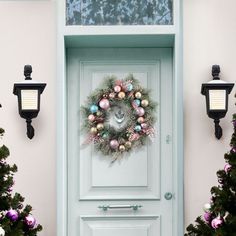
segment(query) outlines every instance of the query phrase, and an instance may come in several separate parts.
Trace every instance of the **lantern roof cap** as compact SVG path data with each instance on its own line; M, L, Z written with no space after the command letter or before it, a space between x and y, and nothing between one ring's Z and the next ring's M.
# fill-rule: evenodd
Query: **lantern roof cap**
M24 80L22 81L14 83L17 84L40 84L42 83L34 80Z
M224 89L226 90L228 94L230 94L234 86L234 83L229 83L222 80L213 80L206 83L203 83L201 87L201 93L202 95L206 95L207 90L214 89Z
M217 79L219 80L212 79L214 80L209 81L208 84L226 84L229 83L223 80Z
M31 80L25 80L23 81L22 81L15 83L14 84L13 90L13 94L17 95L19 91L19 90L24 89L38 89L41 94L44 90L46 86L46 83L43 83Z

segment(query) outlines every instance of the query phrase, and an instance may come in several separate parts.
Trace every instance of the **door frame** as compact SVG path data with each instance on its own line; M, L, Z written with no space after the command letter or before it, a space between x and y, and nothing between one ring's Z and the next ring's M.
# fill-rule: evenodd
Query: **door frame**
M68 236L67 231L68 220L67 213L67 168L67 91L66 60L66 47L105 47L108 42L112 46L112 39L119 37L123 37L135 39L136 46L149 47L164 47L169 46L173 47L173 129L173 135L172 139L173 145L173 174L176 178L173 179L174 191L175 194L173 204L174 211L173 236L184 236L184 158L183 145L183 68L182 23L182 0L173 0L175 5L175 25L171 26L94 26L90 27L80 26L65 26L65 1L58 0L58 15L57 22L58 26L57 35L57 95L56 99L57 103L57 236ZM118 41L116 46L129 47L124 40Z

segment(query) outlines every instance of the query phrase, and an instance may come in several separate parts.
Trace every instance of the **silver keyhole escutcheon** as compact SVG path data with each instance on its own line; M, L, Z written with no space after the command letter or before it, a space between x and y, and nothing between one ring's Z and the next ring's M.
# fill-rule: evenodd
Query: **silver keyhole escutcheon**
M167 194L166 192L164 196L166 200L171 200L173 196L173 194L169 192L167 192Z

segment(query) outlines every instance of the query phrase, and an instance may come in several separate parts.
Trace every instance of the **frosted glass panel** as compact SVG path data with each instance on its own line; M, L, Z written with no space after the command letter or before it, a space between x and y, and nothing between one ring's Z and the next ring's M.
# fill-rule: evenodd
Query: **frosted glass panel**
M21 90L21 100L22 98L21 109L24 110L37 110L38 108L38 90Z
M173 24L172 9L173 5L172 0L66 0L66 24L69 25L169 25Z
M226 90L209 90L209 98L210 106L210 110L226 110Z

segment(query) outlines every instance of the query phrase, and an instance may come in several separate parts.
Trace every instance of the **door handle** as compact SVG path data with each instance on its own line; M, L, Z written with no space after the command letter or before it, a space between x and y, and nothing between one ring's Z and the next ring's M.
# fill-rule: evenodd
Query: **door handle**
M166 200L171 200L173 196L173 194L169 192L167 192L167 194L166 192L164 196Z
M98 208L104 210L102 211L107 211L109 209L133 209L135 211L144 206L140 205L101 205L103 206L98 206Z

